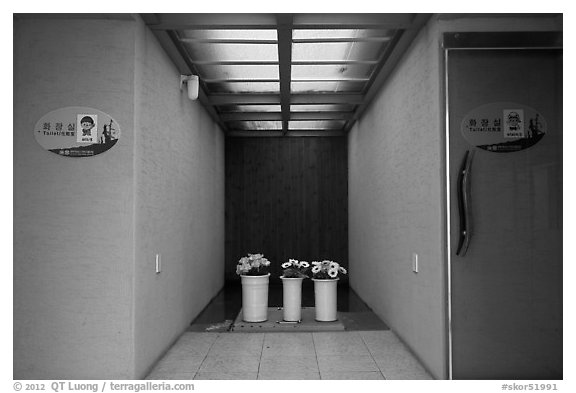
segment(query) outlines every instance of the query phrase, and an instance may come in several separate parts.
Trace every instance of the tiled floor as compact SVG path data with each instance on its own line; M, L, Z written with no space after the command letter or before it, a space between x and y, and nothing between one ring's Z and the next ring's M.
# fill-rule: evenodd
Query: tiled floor
M390 330L370 331L322 332L306 333L236 333L186 332L176 343L148 375L147 379L214 379L218 380L231 379L333 379L352 379L357 380L380 379L432 379L422 366Z

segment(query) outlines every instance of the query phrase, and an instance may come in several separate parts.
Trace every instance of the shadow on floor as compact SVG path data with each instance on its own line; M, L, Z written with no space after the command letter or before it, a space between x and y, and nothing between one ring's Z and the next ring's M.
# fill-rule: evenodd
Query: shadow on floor
M239 281L227 282L224 287L212 300L191 324L188 331L223 332L231 331L234 321L238 316L242 306L242 289ZM338 284L338 313L345 330L389 330L388 326L379 318L372 311L347 283L343 282ZM268 303L269 307L282 307L282 285L271 282L269 288ZM314 307L314 290L312 281L307 280L303 282L302 293L302 307Z

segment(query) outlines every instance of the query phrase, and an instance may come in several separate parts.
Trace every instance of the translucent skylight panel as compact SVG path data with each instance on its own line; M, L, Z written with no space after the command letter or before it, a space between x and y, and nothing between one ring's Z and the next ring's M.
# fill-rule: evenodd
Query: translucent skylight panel
M292 79L337 79L360 78L369 78L375 65L352 65L346 64L344 65L292 65L291 71L292 73Z
M379 37L389 37L393 34L391 30L379 29L295 29L293 32L293 39L345 39L356 38Z
M224 105L217 108L221 112L281 112L281 105Z
M348 104L291 104L290 107L291 112L350 112L354 110L354 105Z
M231 39L256 40L277 40L277 30L273 29L223 29L221 30L188 30L180 31L179 34L180 38L189 39L187 38L198 39L222 39L226 40Z
M383 48L386 43L380 42L333 42L329 43L293 43L292 61L304 61L341 60L377 60Z
M232 122L228 122L229 129L234 130L282 130L282 121L234 121Z
M361 92L364 88L367 82L348 82L326 81L320 82L291 82L291 93L307 93L330 92L347 92L349 93L354 92L354 93Z
M342 129L347 121L341 120L321 120L317 121L311 120L307 120L305 121L289 121L289 130L329 130Z
M273 44L235 44L195 43L185 42L184 44L187 49L190 56L193 61L278 61L278 52L277 45Z
M230 83L226 82L222 83L207 83L206 85L210 93L279 93L279 82L240 82Z
M279 80L279 67L276 65L198 65L197 68L201 78L208 79L262 79Z

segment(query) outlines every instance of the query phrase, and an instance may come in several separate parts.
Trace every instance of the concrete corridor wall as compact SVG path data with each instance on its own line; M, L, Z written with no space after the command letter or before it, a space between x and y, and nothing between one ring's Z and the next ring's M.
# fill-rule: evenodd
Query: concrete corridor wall
M135 228L136 232L135 301L135 341L136 375L143 377L153 363L224 285L224 135L198 101L190 101L185 90L179 91L179 73L165 54L151 31L139 22L137 28L136 118L135 155ZM162 271L159 275L155 273L155 255L161 253Z
M349 223L350 271L351 285L369 305L414 351L435 377L442 378L447 374L443 361L445 348L443 244L442 153L440 130L440 71L438 39L435 24L429 23L419 34L363 117L357 123L349 135ZM418 274L412 273L412 252L419 255L420 268Z
M141 378L222 285L224 238L224 150L223 135L198 103L192 103L178 87L179 74L137 15L57 15L48 16L16 15L14 19L14 278L14 379L124 379ZM85 106L99 109L110 115L119 123L122 132L119 142L109 151L90 158L64 158L45 150L33 139L34 124L46 113L66 106ZM155 274L155 253L163 254L163 273Z

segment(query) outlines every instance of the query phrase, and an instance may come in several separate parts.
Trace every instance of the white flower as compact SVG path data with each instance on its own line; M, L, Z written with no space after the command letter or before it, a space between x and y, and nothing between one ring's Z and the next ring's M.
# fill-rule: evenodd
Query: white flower
M337 277L338 273L338 270L336 269L329 269L328 271L328 275L332 278L333 278Z
M321 267L317 265L312 268L312 273L319 273L321 269Z
M329 265L329 269L336 269L336 271L339 267L339 264L335 262L331 261Z
M254 269L256 273L257 272L261 272L262 266L266 267L270 265L270 261L265 258L263 254L248 254L248 257L243 257L239 259L236 269L236 274L241 275L247 274Z
M311 265L317 266L321 265L321 262L315 261L310 262L313 264Z
M304 268L308 268L310 266L308 262L305 261L301 261L300 264L300 266Z
M288 268L292 265L291 262L286 262L281 265L284 269Z
M345 268L341 267L339 267L340 272L344 273L342 274L347 274L347 270Z
M289 259L289 263L296 264L298 263L298 260L293 259Z

